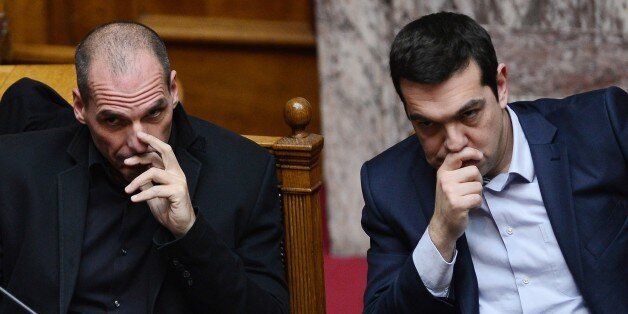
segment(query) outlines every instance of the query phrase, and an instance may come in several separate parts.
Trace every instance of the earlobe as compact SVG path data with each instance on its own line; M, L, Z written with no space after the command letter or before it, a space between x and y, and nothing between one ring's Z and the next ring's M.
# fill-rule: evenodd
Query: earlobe
M72 92L73 96L73 110L76 118L78 122L82 124L86 124L85 119L85 109L86 111L85 105L83 102L79 91L78 88L74 88Z

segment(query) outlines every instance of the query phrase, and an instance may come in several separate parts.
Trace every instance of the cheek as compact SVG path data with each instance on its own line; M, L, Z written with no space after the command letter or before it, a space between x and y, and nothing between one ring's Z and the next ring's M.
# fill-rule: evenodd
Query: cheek
M436 158L439 158L439 156L444 150L444 138L437 134L432 135L428 136L422 136L417 133L417 137L418 137L424 152L428 161L430 161Z
M92 134L93 134L94 140L96 145L110 154L114 154L124 146L124 136L122 132L106 132L98 131L94 130Z
M469 129L468 134L469 141L471 146L480 149L484 154L488 156L492 155L492 154L501 134L500 125L500 121L494 119L494 115L490 115L483 119L479 124L474 127Z

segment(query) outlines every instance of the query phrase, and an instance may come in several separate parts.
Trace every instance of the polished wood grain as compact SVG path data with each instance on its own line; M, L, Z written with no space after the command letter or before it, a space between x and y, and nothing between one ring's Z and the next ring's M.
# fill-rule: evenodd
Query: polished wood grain
M178 0L176 5L172 5L172 1L160 0L136 0L141 6L143 11L156 14L163 14L233 18L240 19L298 21L311 20L313 15L313 8L312 1L308 0L275 0L271 1L257 0Z
M289 134L290 128L283 122L283 101L297 95L311 100L314 105L311 126L312 132L320 132L320 112L318 106L318 73L314 50L298 50L294 51L282 49L255 47L240 47L216 45L211 46L167 43L172 62L172 68L177 70L179 79L186 90L186 107L190 113L224 126L238 133L251 134L281 135Z
M152 28L166 41L189 42L195 44L218 44L243 45L288 46L315 48L315 38L309 22L299 21L277 21L255 20L224 18L165 15L145 15L138 18L140 22Z
M308 132L305 131L305 129L311 121L312 113L312 108L310 103L304 98L298 97L299 98L294 98L287 102L284 108L284 118L287 124L291 127L292 131L292 136L298 138L303 138L308 136Z
M319 200L319 192L322 184L320 159L323 146L323 136L306 132L307 123L311 118L311 111L306 100L302 98L293 98L284 105L286 123L292 127L292 135L284 137L249 137L268 149L276 157L278 175L282 196L284 217L286 262L290 299L291 313L325 313L325 297L322 246L322 215Z
M75 48L72 46L61 45L39 44L17 43L13 43L11 47L10 54L8 57L12 63L29 63L34 64L43 63L61 64L74 63L74 58Z

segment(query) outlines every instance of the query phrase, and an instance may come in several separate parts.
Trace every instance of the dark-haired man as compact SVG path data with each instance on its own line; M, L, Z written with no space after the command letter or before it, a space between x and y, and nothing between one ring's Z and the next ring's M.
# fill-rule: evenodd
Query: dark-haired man
M628 256L628 162L628 95L615 87L572 96L562 100L550 99L508 104L508 74L506 66L498 63L490 37L484 29L467 16L444 12L425 16L405 26L395 38L390 55L390 69L393 82L416 134L406 139L364 164L361 175L365 205L361 224L370 238L368 282L365 297L365 313L437 313L441 312L486 313L618 313L628 311L628 274L625 269Z
M171 71L164 44L154 31L140 24L122 22L103 25L90 33L77 47L76 62L78 88L74 90L73 120L69 120L70 107L45 85L24 78L5 92L2 103L3 132L13 133L36 129L45 129L0 137L0 284L38 312L65 313L123 312L128 313L287 313L288 297L280 250L282 227L273 158L264 149L241 137L207 122L187 116L178 100L177 72ZM4 297L0 304L0 312L18 312L17 305Z

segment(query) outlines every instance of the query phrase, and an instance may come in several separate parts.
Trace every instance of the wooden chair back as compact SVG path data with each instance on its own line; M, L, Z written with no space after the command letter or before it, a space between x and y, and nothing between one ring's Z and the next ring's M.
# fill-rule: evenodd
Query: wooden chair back
M284 259L290 295L290 305L291 313L325 313L325 301L322 246L322 216L319 201L319 193L321 185L321 166L320 159L323 146L323 136L309 133L305 130L312 116L312 108L308 101L302 98L294 98L287 102L284 108L284 116L286 123L292 128L292 134L282 137L251 135L243 135L266 149L276 157L277 174L279 178L285 231L284 248ZM0 65L0 95L2 95L11 84L23 77L28 77L48 84L70 103L72 103L72 90L76 85L76 77L73 65Z

